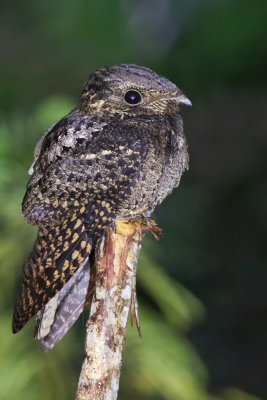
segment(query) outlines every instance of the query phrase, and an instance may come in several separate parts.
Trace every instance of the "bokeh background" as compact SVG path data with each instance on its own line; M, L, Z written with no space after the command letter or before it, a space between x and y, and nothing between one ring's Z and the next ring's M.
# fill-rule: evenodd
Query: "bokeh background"
M83 84L90 72L101 66L124 62L145 65L173 80L192 101L194 107L183 110L185 130L188 138L191 162L189 171L183 177L181 185L157 210L156 219L165 232L159 244L146 237L138 268L138 288L143 339L139 338L135 329L129 326L125 347L119 400L267 400L267 314L266 215L267 207L266 72L267 2L263 0L119 0L69 0L23 1L1 2L0 25L1 38L0 91L1 114L0 131L0 350L0 399L72 400L74 396L83 354L86 316L82 316L76 325L54 350L44 354L32 337L34 320L17 336L11 334L12 310L23 262L31 248L36 231L24 222L20 209L35 144L45 129L76 105Z

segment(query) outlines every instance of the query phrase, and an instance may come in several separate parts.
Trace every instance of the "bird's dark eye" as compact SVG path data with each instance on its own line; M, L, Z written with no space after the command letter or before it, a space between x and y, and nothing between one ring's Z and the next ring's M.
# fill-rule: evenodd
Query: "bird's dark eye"
M130 90L126 92L125 97L124 97L126 102L131 105L136 105L142 102L142 95L136 90Z

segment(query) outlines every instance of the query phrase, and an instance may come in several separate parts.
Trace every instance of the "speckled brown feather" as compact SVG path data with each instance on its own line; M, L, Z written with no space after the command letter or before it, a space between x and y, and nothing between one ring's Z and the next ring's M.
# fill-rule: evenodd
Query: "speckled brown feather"
M19 331L31 317L44 308L49 301L57 294L89 256L106 228L117 218L126 218L135 215L150 216L154 209L179 182L182 173L187 166L188 158L182 123L178 107L180 102L189 102L179 89L171 82L146 68L133 65L121 65L102 69L91 75L82 92L80 108L76 109L54 125L42 138L37 145L35 152L35 159L30 171L32 175L28 185L22 208L25 219L30 223L39 227L38 235L33 249L24 267L22 290L16 302L13 321L13 332ZM142 104L132 107L124 101L124 93L130 89L139 90L143 97Z

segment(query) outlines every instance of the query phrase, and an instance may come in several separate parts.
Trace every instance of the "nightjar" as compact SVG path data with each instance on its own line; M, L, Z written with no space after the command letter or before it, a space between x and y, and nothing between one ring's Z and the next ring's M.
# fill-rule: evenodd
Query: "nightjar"
M37 313L36 337L41 341L44 351L52 348L70 328L84 308L90 277L89 259L106 228L112 226L116 218L149 217L155 208L179 183L182 173L188 166L188 155L179 108L181 103L192 105L177 86L148 68L130 64L123 64L100 69L90 76L83 89L79 106L52 126L43 136L36 146L33 164L29 171L31 176L22 205L23 214L27 222L38 227L38 233L33 249L24 265L22 289L16 301L13 320L13 332L17 332Z

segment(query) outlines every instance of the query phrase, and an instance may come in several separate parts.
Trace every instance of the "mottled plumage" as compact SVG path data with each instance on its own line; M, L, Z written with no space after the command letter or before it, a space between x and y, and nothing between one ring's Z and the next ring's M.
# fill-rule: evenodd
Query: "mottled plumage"
M13 322L13 331L18 332L32 316L38 313L37 337L42 340L45 349L51 348L66 332L81 312L85 301L89 278L89 270L85 268L86 261L106 228L117 218L125 218L137 215L149 217L155 208L179 183L181 175L188 165L187 150L179 108L180 103L191 104L175 84L147 68L134 65L119 65L100 69L91 75L83 90L79 107L51 127L44 135L36 146L34 162L29 172L33 175L28 184L22 208L26 221L39 227L38 235L31 253L24 266L22 290L16 301ZM59 330L60 321L65 324L60 333L54 333ZM53 319L49 318L52 303L54 311ZM46 344L44 331L50 333ZM70 298L75 306L69 307ZM73 276L72 283L65 285Z

